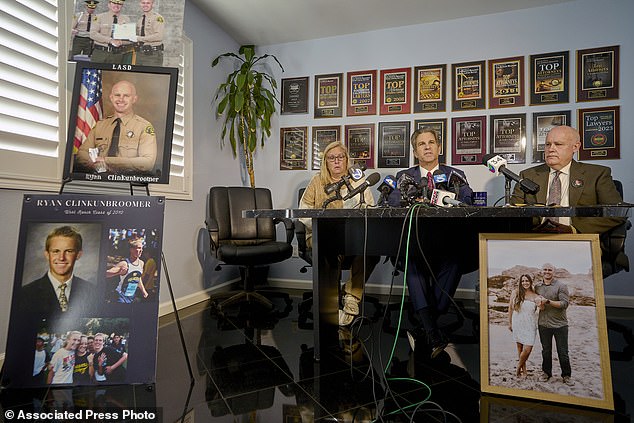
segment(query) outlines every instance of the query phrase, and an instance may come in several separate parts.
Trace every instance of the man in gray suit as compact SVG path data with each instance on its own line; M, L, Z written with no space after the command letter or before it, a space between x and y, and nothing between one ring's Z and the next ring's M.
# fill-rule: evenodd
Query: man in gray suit
M573 156L580 148L580 136L577 130L568 126L555 126L547 135L544 154L545 163L522 171L519 176L532 180L542 188L536 195L524 193L516 183L512 197L512 204L549 204L554 203L564 206L582 206L604 204L616 204L623 201L613 182L610 168L603 166L578 162L573 160ZM624 222L622 218L596 217L563 217L555 218L549 217L550 223L562 232L585 233L596 233L601 234ZM545 222L534 222L538 224Z

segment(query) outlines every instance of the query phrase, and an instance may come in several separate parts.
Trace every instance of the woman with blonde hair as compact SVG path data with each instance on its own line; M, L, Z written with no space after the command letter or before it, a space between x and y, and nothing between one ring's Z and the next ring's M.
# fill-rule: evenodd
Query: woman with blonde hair
M360 194L344 202L342 198L348 193L348 189L344 183L340 188L340 196L330 202L335 193L326 193L326 186L339 181L349 173L350 159L348 151L344 144L339 141L331 142L324 150L319 173L313 176L304 192L300 202L300 208L310 208L321 209L326 202L326 208L351 208L363 203L367 205L374 205L375 201L370 189L366 189ZM346 257L342 255L337 260L339 279L341 278L341 268L344 260L351 261L351 275L344 287L343 305L339 312L339 324L343 326L350 324L359 313L359 304L363 295L363 287L378 261L380 257L365 256ZM308 249L312 249L312 219L300 219L306 227L306 243ZM351 187L355 188L365 182L365 177L357 181L350 180ZM363 201L358 197L363 196Z

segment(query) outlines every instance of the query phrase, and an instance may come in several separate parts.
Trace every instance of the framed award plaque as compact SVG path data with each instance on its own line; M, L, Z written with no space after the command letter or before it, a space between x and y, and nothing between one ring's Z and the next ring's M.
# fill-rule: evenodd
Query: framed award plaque
M489 127L490 129L490 139L489 152L503 157L509 163L526 163L526 114L513 114L511 115L491 115Z
M620 146L619 133L620 123L619 118L620 106L607 107L587 109L579 109L577 122L580 128L581 142L581 146L579 152L579 160L620 159Z
M282 91L281 114L303 114L308 113L308 91L309 77L301 77L297 78L281 79Z
M367 169L372 169L375 167L374 158L375 124L345 125L345 144L347 148L351 159L356 163L365 165Z
M419 66L414 68L414 83L415 87L414 109L414 113L427 112L440 112L446 110L446 64L441 65Z
M486 145L486 116L476 116L472 117L452 118L452 165L478 165L482 164L482 159L485 153Z
M619 95L619 45L607 47L582 50L577 50L577 102L588 101L618 99Z
M342 86L343 80L343 74L339 73L338 74L320 75L315 75L315 83L314 118L325 118L342 117L343 106L342 102L343 96L343 90Z
M399 114L409 114L411 109L410 105L411 99L410 78L411 68L402 68L398 69L381 70L381 100L380 115Z
M571 121L571 113L569 109L565 111L558 111L535 113L533 114L532 141L532 163L543 163L544 159L545 143L547 135L554 126L570 125Z
M488 61L489 84L489 108L497 108L524 106L525 102L524 83L524 56L518 56L510 58L491 60Z
M530 105L536 105L566 103L569 101L569 50L559 52L540 54L530 56Z
M307 170L307 127L290 127L288 128L280 128L280 170Z
M369 70L367 71L347 72L347 116L375 115L377 107L376 82L377 70Z
M440 145L439 162L443 164L446 163L447 139L447 121L446 117L441 119L419 119L414 121L414 131L423 128L429 128L435 131L438 137L438 140ZM414 157L414 164L418 164L418 159Z
M378 145L378 168L405 168L409 167L409 162L410 150L409 146L410 130L410 121L402 121L400 122L379 122Z
M452 64L453 85L452 108L453 111L459 111L481 109L485 109L486 75L485 61L477 61L475 62L469 62Z
M312 170L320 170L323 152L328 145L329 144L336 141L341 141L341 126L314 126L312 129Z

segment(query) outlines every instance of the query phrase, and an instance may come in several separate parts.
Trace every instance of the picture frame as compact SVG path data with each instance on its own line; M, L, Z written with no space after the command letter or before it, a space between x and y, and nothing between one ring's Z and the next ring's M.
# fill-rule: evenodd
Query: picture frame
M614 46L577 50L577 102L619 99L619 45Z
M620 159L620 106L611 106L607 107L578 109L578 114L577 121L580 128L581 142L581 146L578 153L579 160L589 160Z
M526 129L526 113L518 114L494 115L489 115L489 126L490 130L489 145L489 153L499 155L505 159L509 164L517 164L526 163L526 146L527 142Z
M410 86L411 74L411 67L404 68L381 70L380 74L381 82L381 94L380 115L403 114L409 114L411 109L411 90Z
M601 264L601 254L598 234L496 234L484 233L479 235L480 251L480 308L481 392L614 410ZM517 306L509 306L516 295L520 278L535 286L532 293L525 289L525 297L534 301L524 301ZM561 355L554 351L567 351L572 384L562 379ZM534 342L523 367L518 361L519 350ZM535 325L554 320L561 321L568 324L551 328L546 325L539 329ZM541 337L552 349L552 359L544 358ZM545 365L551 365L551 376L546 380L540 379ZM553 303L544 304L542 311L538 305L545 298ZM552 341L555 332L559 341L568 337L566 343ZM558 307L567 301L568 305L563 314ZM547 278L552 273L553 278L548 289ZM549 313L541 320L539 313Z
M285 127L280 129L280 170L307 170L307 151L308 127Z
M345 125L344 129L345 135L345 143L352 161L358 164L363 164L368 169L373 169L375 166L374 156L375 134L375 124L371 123L369 124L365 124Z
M437 64L439 65L418 66L414 68L414 113L433 112L442 112L446 110L446 64Z
M308 103L309 81L309 77L297 77L295 78L283 78L281 81L281 114L304 114L308 113Z
M156 183L169 184L169 175L178 79L178 69L165 67L123 66L114 66L110 64L78 62L75 72L63 172L64 181L75 180L105 182ZM114 144L113 121L116 116L111 94L112 87L125 81L133 85L137 98L131 107L133 114L131 119L124 118L121 126L125 131L119 135L119 149L115 157L108 148ZM107 165L100 165L94 160L98 157L103 157ZM144 147L151 145L153 137L154 150L150 151ZM122 152L124 147L131 153ZM93 149L82 148L84 144Z
M567 125L571 124L571 110L563 110L561 111L553 111L533 113L532 118L532 163L544 163L544 156L546 136L551 129L556 126Z
M364 71L347 72L347 116L352 116L375 115L377 108L377 99L376 86L377 70L368 70Z
M502 420L511 416L515 416L519 419L526 417L529 421L540 422L562 423L566 422L585 423L614 423L615 419L613 414L593 409L543 403L536 407L534 401L486 395L482 395L480 399L480 423L486 423Z
M334 126L314 126L312 129L312 170L319 170L321 167L321 162L324 149L332 142L337 141L341 141L341 127L338 125Z
M330 74L315 75L314 91L314 118L333 118L342 117L343 109L343 73Z
M487 121L486 116L474 116L470 117L452 118L452 165L480 165L486 149L486 127Z
M486 69L485 60L479 61L465 62L452 64L453 85L452 100L452 111L459 111L484 109L486 105L485 99L486 95Z
M447 130L447 118L443 118L439 119L418 119L414 121L414 131L424 127L428 127L432 129L437 133L439 140L440 147L439 158L438 156L439 163L444 164L447 162L448 141ZM418 159L414 157L414 164L418 164Z
M379 122L378 131L378 142L377 163L379 168L405 168L409 167L410 147L409 141L410 137L410 121L399 121L395 122Z
M530 105L538 105L564 103L569 102L569 51L554 52L530 55Z
M489 86L489 108L499 108L524 106L525 101L524 56L516 56L507 58L491 60L488 61Z
M47 388L51 385L63 386L104 384L109 385L145 383L153 383L156 378L156 357L158 322L165 197L80 194L24 194L23 199L16 258L4 370L0 381L2 386L10 388ZM60 339L74 331L80 331L82 335L94 335L107 329L108 334L115 332L130 342L125 363L118 372L93 378L71 374L63 366L43 368L38 377L33 377L35 340L40 337L51 347L49 335L56 333ZM72 281L65 312L55 291L51 289L51 268L54 264L50 259L63 248ZM108 271L126 260L137 263L114 276ZM99 321L100 325L87 325L87 321Z

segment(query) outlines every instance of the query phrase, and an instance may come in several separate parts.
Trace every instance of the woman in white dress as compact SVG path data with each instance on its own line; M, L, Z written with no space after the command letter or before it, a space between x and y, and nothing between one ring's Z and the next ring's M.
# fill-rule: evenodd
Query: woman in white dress
M527 376L526 363L531 353L537 337L538 331L538 320L539 306L541 297L535 293L533 283L532 277L527 274L520 275L518 286L512 292L508 309L509 329L513 334L513 338L517 346L519 360L517 365L516 376Z

